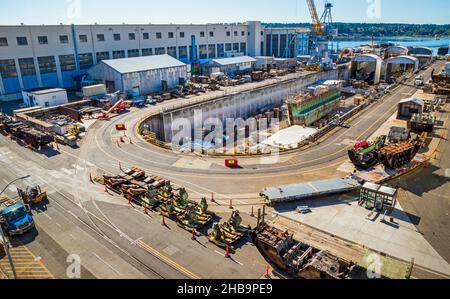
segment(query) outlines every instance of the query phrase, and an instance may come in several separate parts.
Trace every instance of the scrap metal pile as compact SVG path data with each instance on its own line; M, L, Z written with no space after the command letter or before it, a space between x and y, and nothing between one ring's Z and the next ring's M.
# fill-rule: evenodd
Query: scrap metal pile
M39 147L46 146L54 141L54 137L49 134L35 129L12 117L2 114L0 114L0 133L4 135L8 135L12 137L11 138L22 141L25 145L30 146L33 148L38 149Z
M435 75L433 69L432 78L432 91L434 94L446 96L450 96L450 76L446 74Z
M423 139L419 136L412 140L400 141L396 143L387 144L386 140L387 136L379 136L376 140L369 142L365 140L357 142L352 149L348 151L349 158L356 167L363 169L368 169L380 163L392 169L400 168L413 160L423 144Z

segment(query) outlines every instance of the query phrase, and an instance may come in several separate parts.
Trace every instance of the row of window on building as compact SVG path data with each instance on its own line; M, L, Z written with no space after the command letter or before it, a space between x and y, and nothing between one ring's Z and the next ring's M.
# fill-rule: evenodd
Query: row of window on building
M291 34L271 34L266 36L266 52L268 56L283 57L287 58L291 57L295 54L296 42L296 36ZM263 43L262 46L263 48Z
M28 45L28 41L27 37L16 37L16 41L18 46L24 46ZM39 44L44 45L48 44L48 36L38 36L37 38ZM68 35L59 35L59 42L62 44L69 44L69 39ZM80 43L88 43L88 35L83 34L78 36ZM9 44L7 37L0 37L0 46L8 46ZM105 34L96 34L97 42L105 42ZM120 41L122 37L120 33L113 33L113 41ZM128 40L136 40L136 33L128 33ZM142 33L142 39L146 40L150 40L150 33ZM157 40L158 39L162 39L164 35L160 32L156 32L155 36ZM175 38L175 32L168 32L168 38L171 39ZM185 38L185 32L179 32L179 38ZM209 31L209 37L214 37L214 31ZM200 32L200 37L205 37L205 32ZM227 31L227 37L231 36L231 31ZM238 36L238 31L234 31L234 36ZM241 31L241 35L245 37L245 31Z
M228 43L222 44L199 45L197 50L199 59L223 57L225 51L233 51L246 53L246 43ZM192 50L192 46L179 46L177 54L177 47L168 47L146 48L142 49L142 56L147 56L167 54L172 56L181 60L187 61ZM96 52L96 58L97 62L110 59L118 59L128 57L140 57L140 49L131 49L127 51L127 57L125 50L112 51L112 58L109 52ZM57 70L57 64L55 56L47 56L43 57L38 57L37 60L39 67L40 74L55 73ZM14 59L0 60L0 75L4 78L18 77L18 73ZM33 58L19 58L18 60L21 76L37 75ZM61 72L72 71L76 71L76 66L75 55L58 55ZM93 53L86 53L84 54L78 54L78 62L81 70L86 70L94 65Z

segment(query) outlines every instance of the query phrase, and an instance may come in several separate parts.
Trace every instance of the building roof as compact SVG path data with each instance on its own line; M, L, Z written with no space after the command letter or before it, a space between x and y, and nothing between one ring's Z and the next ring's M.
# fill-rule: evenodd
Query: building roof
M385 186L383 186L376 184L368 182L363 185L363 187L364 189L379 193L384 194L390 196L396 196L394 195L398 192L397 191L396 189Z
M59 92L66 92L66 90L61 88L42 88L38 89L34 89L28 90L23 91L29 93L36 95L40 95L52 93Z
M353 61L359 62L376 61L382 62L382 58L374 54L362 54L353 58Z
M186 66L186 64L176 59L169 55L165 54L164 55L146 56L140 57L128 58L109 60L103 60L102 62L122 74L146 71L160 69L175 67L179 67Z
M388 50L388 52L393 53L397 53L401 52L408 53L408 48L404 46L395 45L395 46L390 47Z
M419 65L419 61L418 58L412 56L402 55L403 56L399 56L388 59L387 63L407 64L416 64L417 66Z
M415 51L422 50L427 52L431 54L433 53L433 50L431 48L422 46L416 46L418 47L411 48L409 51L410 53Z
M253 62L257 62L257 60L249 56L239 56L241 57L224 58L220 59L216 59L210 60L213 62L223 66L236 64Z
M263 189L262 194L269 201L273 203L285 201L305 199L307 198L323 196L351 191L358 189L360 186L358 182L350 178L345 178L343 179L332 179L296 184L270 187Z
M424 101L421 100L415 97L410 97L412 98L407 98L400 101L400 104L411 102L415 103L421 106L424 106Z

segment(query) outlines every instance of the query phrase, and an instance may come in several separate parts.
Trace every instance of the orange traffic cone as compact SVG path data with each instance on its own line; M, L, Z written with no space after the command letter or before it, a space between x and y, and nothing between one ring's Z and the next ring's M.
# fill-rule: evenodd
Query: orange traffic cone
M271 278L270 273L270 266L268 265L267 264L266 269L264 276L266 279L270 279Z
M230 258L231 257L230 254L229 246L227 245L226 247L225 258Z

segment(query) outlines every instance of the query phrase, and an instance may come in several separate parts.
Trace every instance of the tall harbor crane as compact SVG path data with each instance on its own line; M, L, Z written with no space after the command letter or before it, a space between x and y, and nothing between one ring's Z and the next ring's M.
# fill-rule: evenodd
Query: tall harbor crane
M329 48L329 43L332 38L332 36L329 31L329 26L332 22L332 15L331 11L333 6L329 1L325 1L325 9L323 15L319 20L319 17L314 0L307 0L308 5L311 16L312 21L311 46L311 58L307 66L314 67L314 66L319 67L326 69L330 69L333 68L333 62L330 57Z
M314 35L319 36L323 35L324 33L324 28L322 23L318 16L317 10L315 5L314 0L307 0L308 5L312 20L313 32Z

